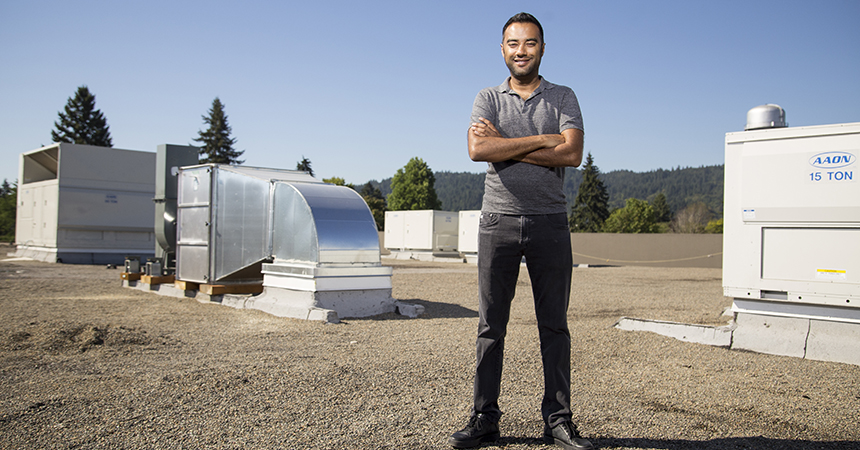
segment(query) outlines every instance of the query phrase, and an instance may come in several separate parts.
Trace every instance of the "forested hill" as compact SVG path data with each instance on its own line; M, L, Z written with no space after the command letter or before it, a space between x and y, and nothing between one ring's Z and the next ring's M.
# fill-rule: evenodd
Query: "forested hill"
M610 196L610 208L622 208L628 198L649 200L659 192L663 192L674 214L694 202L703 202L721 218L723 209L723 191L724 169L723 165L694 168L679 168L668 170L661 169L653 171L640 173L625 170L602 173L601 178ZM451 172L435 172L435 189L445 211L480 210L485 178L485 173ZM572 206L582 179L582 172L577 169L567 169L565 173L564 190L569 206ZM391 178L379 182L371 181L387 197L391 191L390 186Z

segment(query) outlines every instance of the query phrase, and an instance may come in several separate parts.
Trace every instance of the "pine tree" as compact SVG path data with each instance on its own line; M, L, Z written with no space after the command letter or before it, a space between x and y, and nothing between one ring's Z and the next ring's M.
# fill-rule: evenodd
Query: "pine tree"
M666 195L662 192L658 192L650 202L654 210L657 222L669 222L671 219L671 210L667 200Z
M297 161L296 170L307 172L311 177L315 176L311 165L311 161L306 157L302 156L302 160L298 162Z
M55 121L54 125L56 129L51 131L52 142L61 142L108 147L112 147L112 141L106 120L101 111L95 108L95 95L90 92L87 86L83 85L78 88L74 97L69 98L63 112L58 113L59 123Z
M204 123L210 126L204 131L199 131L199 137L193 140L202 143L199 153L200 155L200 163L235 164L241 164L245 161L237 159L245 152L235 150L232 146L236 143L236 139L230 137L231 132L231 128L228 123L228 118L224 111L224 105L217 96L213 102L208 116L202 116Z
M593 164L593 156L589 152L582 171L583 177L574 204L571 209L570 227L573 232L599 232L605 220L609 217L608 202L609 196L606 188L599 177L600 173L599 168Z
M413 157L404 168L398 169L391 182L391 193L388 197L388 203L390 210L415 210L442 209L441 203L438 199L434 188L435 177L429 166L421 158Z

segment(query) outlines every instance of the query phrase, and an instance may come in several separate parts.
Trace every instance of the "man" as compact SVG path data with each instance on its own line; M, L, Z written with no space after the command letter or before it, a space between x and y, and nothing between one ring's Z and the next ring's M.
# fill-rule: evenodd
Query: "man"
M547 82L538 73L545 47L542 26L531 14L519 13L504 25L501 51L511 75L502 85L482 90L477 96L472 109L472 124L468 131L468 149L471 160L488 162L479 233L478 267L480 296L473 411L467 426L450 437L449 444L456 448L467 448L500 438L498 423L502 413L498 404L506 329L521 262L524 256L532 284L543 361L545 390L541 409L545 424L544 441L569 449L592 449L590 442L581 438L571 421L570 384L570 337L567 322L572 266L572 259L566 202L562 190L564 167L577 167L582 161L584 131L578 102L572 89Z

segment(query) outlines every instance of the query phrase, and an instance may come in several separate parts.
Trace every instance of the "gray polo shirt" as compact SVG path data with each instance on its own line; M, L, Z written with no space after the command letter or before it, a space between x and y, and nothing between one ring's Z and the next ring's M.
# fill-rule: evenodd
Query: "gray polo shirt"
M471 123L478 122L479 116L487 119L494 124L504 138L513 138L544 134L558 134L567 129L573 128L584 130L579 104L573 90L565 86L552 84L541 77L541 84L526 101L509 87L509 79L496 87L486 88L479 92L474 103L471 116ZM548 168L527 163L509 160L509 161L488 164L482 208L482 212L519 215L566 213L567 207L562 188L565 168Z

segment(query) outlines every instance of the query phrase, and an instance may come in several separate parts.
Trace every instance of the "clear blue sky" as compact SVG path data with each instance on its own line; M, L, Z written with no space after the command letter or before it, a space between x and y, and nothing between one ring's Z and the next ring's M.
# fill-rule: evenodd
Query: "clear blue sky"
M356 185L389 177L416 155L426 161L434 171L483 172L487 165L468 160L465 137L472 103L480 88L499 84L508 75L499 48L502 24L525 5L544 25L547 45L541 71L548 80L573 87L579 97L586 127L586 149L603 172L622 169L636 171L723 164L724 133L743 130L748 109L769 102L785 107L789 126L860 122L860 0L787 1L538 1L334 2L214 1L6 1L0 3L0 179L17 179L18 154L52 143L50 133L58 113L79 85L88 85L107 119L115 148L154 151L159 143L192 144L216 95L224 102L238 150L245 150L246 165L290 169L304 156L309 158L318 177L339 176Z

